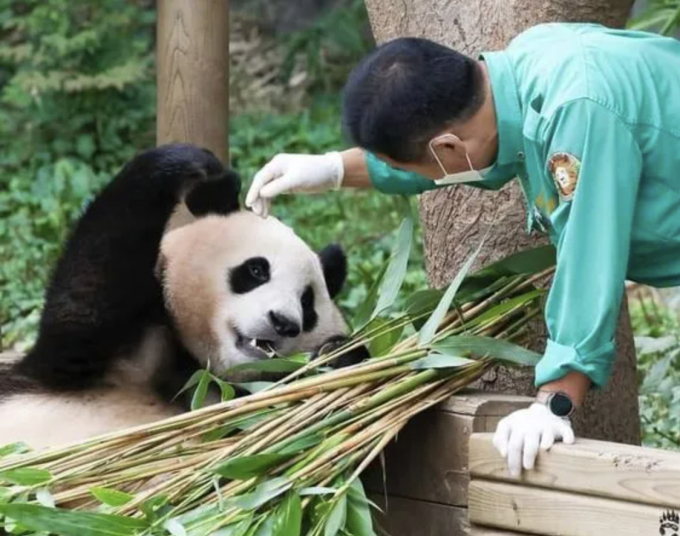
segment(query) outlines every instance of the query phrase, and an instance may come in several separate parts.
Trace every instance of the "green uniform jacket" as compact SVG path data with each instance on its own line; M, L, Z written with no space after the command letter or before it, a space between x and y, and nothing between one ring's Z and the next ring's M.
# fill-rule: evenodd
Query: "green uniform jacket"
M499 149L495 165L482 182L469 185L494 190L517 176L526 197L529 231L546 232L557 249L557 268L545 308L549 338L544 355L536 369L536 386L560 378L573 369L588 375L597 388L607 384L615 358L614 337L626 278L654 286L680 286L680 42L649 33L607 29L595 24L544 24L517 36L504 51L481 54L489 70L498 125ZM367 153L369 173L375 188L386 193L415 194L437 187L431 180L389 166Z

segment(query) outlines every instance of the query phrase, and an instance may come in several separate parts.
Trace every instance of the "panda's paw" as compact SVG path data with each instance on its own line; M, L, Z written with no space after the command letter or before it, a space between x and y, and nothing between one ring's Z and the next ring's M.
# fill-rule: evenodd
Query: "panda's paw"
M345 352L327 363L334 368L341 368L357 364L369 358L370 354L366 346L363 345ZM331 338L324 342L312 356L312 360L324 354L329 354L342 347L348 343L350 339L344 336L337 336Z

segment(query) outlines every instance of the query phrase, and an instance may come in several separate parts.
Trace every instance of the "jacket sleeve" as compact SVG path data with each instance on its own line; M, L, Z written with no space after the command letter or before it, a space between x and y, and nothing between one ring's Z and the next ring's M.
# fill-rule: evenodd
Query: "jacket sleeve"
M551 215L557 251L556 271L546 304L546 319L549 337L544 355L536 367L535 384L539 386L562 377L570 371L580 371L592 380L594 389L602 387L609 381L615 357L615 333L625 286L632 226L642 167L641 152L628 126L614 113L590 100L582 99L565 104L548 120L543 136L546 160L545 178L556 187L561 199L559 205Z

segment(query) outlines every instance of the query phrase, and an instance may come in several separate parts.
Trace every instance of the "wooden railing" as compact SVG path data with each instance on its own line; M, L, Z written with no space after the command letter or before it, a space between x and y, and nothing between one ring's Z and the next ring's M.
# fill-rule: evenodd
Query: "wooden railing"
M385 481L379 464L375 464L363 478L370 496L386 512L375 516L377 524L392 536L493 536L527 534L554 536L680 536L680 453L578 438L573 445L556 444L549 452L540 453L534 470L526 472L517 480L508 475L505 461L492 446L492 434L499 419L531 402L530 398L480 393L469 393L453 397L445 403L410 422L396 443L390 445L385 452Z

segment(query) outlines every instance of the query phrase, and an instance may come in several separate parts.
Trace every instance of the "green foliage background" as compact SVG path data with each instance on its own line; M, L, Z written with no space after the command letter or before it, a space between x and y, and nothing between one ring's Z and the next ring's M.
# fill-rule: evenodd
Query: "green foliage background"
M47 277L70 227L88 200L134 152L155 144L154 2L143 0L0 0L0 348L27 348L33 340ZM302 112L233 114L230 123L232 164L243 175L245 188L255 171L280 151L317 153L344 146L339 119L339 91L349 69L371 46L365 9L361 0L350 0L343 7L323 15L308 29L280 38L288 53L285 67L292 70L295 58L303 57L311 80L309 100ZM341 192L321 196L285 198L275 204L273 213L294 227L315 249L337 240L347 249L352 273L340 303L348 310L361 303L389 252L400 217L400 200L370 192ZM641 383L648 382L641 397L646 443L668 447L677 445L679 425L678 359L668 357L673 349L641 354ZM680 24L680 0L658 0L634 24L670 33ZM419 232L416 246L401 296L426 286ZM649 322L644 314L635 317L638 334L678 333L677 323ZM650 377L664 386L658 393L649 394Z

